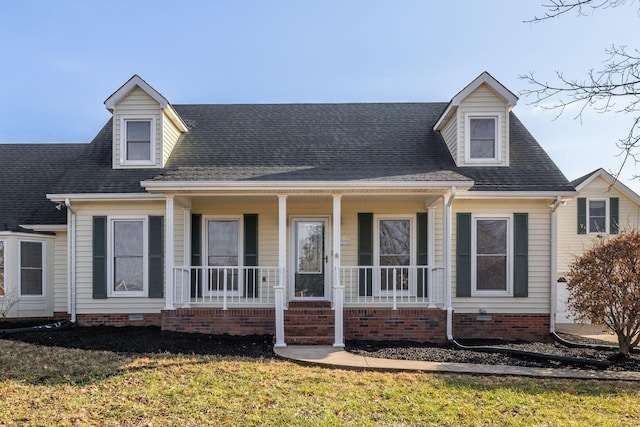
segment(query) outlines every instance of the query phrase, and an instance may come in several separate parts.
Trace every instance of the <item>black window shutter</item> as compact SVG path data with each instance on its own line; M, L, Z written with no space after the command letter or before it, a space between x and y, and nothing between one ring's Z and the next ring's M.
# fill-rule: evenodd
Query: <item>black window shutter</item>
M456 218L457 229L456 244L456 297L471 297L471 213L457 213Z
M514 216L514 297L528 297L528 213L515 213Z
M610 223L609 228L610 234L619 234L619 198L612 197L609 201L610 217Z
M197 267L202 266L202 214L191 214L191 266ZM191 297L202 296L202 276L203 272L193 269L191 272Z
M428 213L417 213L417 266L424 266L428 265ZM427 281L428 277L427 273L427 269L421 269L419 268L417 272L417 296L422 297L427 296Z
M244 267L253 267L258 266L258 214L244 214ZM258 293L259 280L258 279L258 269L246 268L247 272L245 278L245 295L248 297L255 297Z
M93 299L107 299L107 218L103 216L95 216L93 219L93 270Z
M577 198L577 234L587 234L587 221L586 202L586 198Z
M369 266L373 265L373 213L358 213L358 266ZM359 296L370 296L373 294L372 285L372 269L360 269L359 274Z
M149 228L148 235L149 245L148 252L149 264L148 268L149 292L148 294L149 298L164 298L164 218L161 216L149 216Z

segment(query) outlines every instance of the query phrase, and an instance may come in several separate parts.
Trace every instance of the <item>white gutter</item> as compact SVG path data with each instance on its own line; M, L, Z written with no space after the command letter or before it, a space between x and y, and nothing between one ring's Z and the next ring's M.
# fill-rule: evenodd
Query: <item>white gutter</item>
M574 197L579 194L575 191L558 192L538 191L469 191L460 194L457 198L468 200L479 199L547 199L550 197L562 196L560 197Z
M444 261L445 267L444 271L445 295L445 308L447 312L446 327L447 340L453 340L453 326L452 289L451 277L452 265L451 243L452 235L452 224L451 207L456 195L456 187L451 187L451 192L444 204L443 221L444 219L444 240L443 244L444 248Z
M69 306L71 318L71 322L76 322L76 297L77 299L76 281L76 213L71 206L70 200L67 198L64 203L67 208L69 221L68 246L68 276L70 292L69 295Z
M66 201L72 198L75 202L82 201L120 201L125 200L129 201L133 200L148 201L165 201L164 197L153 194L145 193L81 193L77 194L47 194L46 196L50 201L59 202Z

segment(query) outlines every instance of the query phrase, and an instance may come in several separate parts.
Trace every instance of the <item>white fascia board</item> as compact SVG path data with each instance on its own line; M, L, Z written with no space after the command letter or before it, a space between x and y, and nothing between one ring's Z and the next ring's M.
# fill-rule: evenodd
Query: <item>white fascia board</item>
M286 191L309 190L320 191L329 193L334 190L405 190L409 189L442 190L449 190L452 186L464 190L472 187L474 183L470 181L441 181L419 182L414 181L402 182L393 181L367 182L328 182L324 181L292 182L281 181L269 182L256 182L249 184L245 181L222 181L218 182L206 181L195 181L191 182L177 181L142 181L140 185L148 190L160 192L199 191L270 191L279 192Z
M188 127L180 116L170 104L165 108L163 110L167 115L171 121L176 127L180 131L184 133L188 131Z
M449 120L455 113L459 105L454 105L450 102L445 110L439 118L433 128L435 131L439 131L446 125Z
M580 184L581 185L576 186L576 190L580 191L596 179L596 178L601 177L611 186L615 188L627 196L635 202L635 203L640 205L640 196L624 184L619 180L614 177L604 169L600 168L588 178Z
M168 108L169 104L168 100L139 76L134 75L108 98L104 103L107 109L112 112L116 105L136 87L138 87L147 93L152 98L159 103L162 109Z
M124 200L129 201L163 201L166 199L155 194L145 193L81 193L77 194L47 194L46 197L53 202L61 202L66 200L75 201L120 201Z
M477 191L473 192L465 192L457 195L455 199L465 199L469 200L474 199L540 199L556 198L557 196L564 197L575 197L578 193L574 191L553 192L541 191Z
M67 225L65 224L51 225L37 224L39 225L19 224L20 227L31 230L36 231L50 231L52 232L67 231Z

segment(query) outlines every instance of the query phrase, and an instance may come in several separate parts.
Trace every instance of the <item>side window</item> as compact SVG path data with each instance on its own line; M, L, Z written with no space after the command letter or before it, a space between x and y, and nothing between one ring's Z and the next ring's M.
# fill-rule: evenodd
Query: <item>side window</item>
M112 219L110 223L111 227L111 243L110 272L111 294L116 295L120 294L127 295L142 295L147 293L147 278L146 269L148 253L147 244L146 219L133 219Z
M510 249L510 233L509 218L491 217L476 217L474 223L474 251L472 259L472 266L474 285L475 294L491 293L498 294L510 294L510 285L509 274L511 262Z
M593 200L589 199L587 202L588 210L587 208L588 216L588 233L607 233L607 226L608 222L607 217L608 208L607 204L607 200Z
M43 243L34 241L20 241L20 294L23 296L38 296L43 295Z

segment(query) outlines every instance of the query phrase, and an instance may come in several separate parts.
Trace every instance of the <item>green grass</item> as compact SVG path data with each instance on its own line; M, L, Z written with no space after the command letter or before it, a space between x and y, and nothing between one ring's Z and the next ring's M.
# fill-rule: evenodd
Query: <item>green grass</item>
M392 425L484 426L577 425L635 425L640 423L639 384L630 382L575 381L412 373L387 373L339 370L301 366L286 361L167 355L136 357L117 355L112 353L40 347L18 342L0 340L0 425L130 425L134 426L197 425L298 425L302 426L335 425L379 426Z

